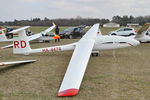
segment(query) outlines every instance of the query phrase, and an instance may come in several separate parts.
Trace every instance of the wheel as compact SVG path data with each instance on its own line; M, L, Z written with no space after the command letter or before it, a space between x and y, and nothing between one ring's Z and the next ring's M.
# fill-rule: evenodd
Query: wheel
M98 56L99 54L100 53L96 53L95 56Z
M93 52L92 54L91 52L91 56L94 56Z
M73 39L73 36L71 35L69 35L69 39Z
M98 56L100 54L98 53L92 53L92 56Z
M111 35L116 35L116 33L112 33Z

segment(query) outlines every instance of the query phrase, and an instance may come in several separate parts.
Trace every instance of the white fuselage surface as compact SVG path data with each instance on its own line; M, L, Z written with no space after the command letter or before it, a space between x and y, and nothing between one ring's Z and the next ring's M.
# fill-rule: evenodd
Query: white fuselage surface
M105 36L99 35L95 38L95 43L93 49L93 51L109 50L115 49L128 47L132 46L136 46L140 44L139 41L138 41L134 39L120 36L111 36L103 35ZM76 46L76 45L78 42L70 44L66 45L58 46L43 48L35 49L28 50L30 51L25 53L27 53L31 54L30 53L47 52L62 51L67 51L74 50Z

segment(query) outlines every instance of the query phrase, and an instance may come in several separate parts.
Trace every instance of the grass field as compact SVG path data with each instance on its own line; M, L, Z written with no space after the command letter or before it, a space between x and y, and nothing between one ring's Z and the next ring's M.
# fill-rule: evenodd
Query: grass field
M145 43L135 47L127 48L109 51L101 51L101 56L97 57L91 57L81 86L80 91L78 95L73 97L67 97L63 98L57 97L57 93L62 80L69 62L72 55L72 51L68 52L43 53L33 54L28 56L20 55L12 55L12 48L0 50L0 61L24 60L27 59L34 59L38 60L37 62L23 65L6 66L0 68L0 100L150 100L150 52L149 54L150 47L150 43ZM52 40L51 43L36 43L35 41L31 44L32 48L44 47L49 46L65 44L74 42L79 40L75 39L71 40L67 39L63 39L60 43L56 43ZM32 27L33 32L38 32L47 27L36 29L40 27ZM102 33L106 33L109 31L115 29L102 29ZM0 46L2 46L10 43L0 43Z

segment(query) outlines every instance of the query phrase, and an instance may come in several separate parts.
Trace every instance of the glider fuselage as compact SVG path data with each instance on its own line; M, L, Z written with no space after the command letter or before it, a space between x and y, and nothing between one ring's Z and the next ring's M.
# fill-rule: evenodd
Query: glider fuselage
M134 39L120 36L111 36L103 35L105 36L99 35L95 38L95 43L93 49L93 51L109 50L115 49L128 47L133 46L137 46L139 43L140 42ZM74 50L76 46L79 43L78 42L74 43L66 45L58 46L51 47L41 48L28 50L30 51L25 53L30 53L28 54L33 53L44 52L48 52L63 51L67 51ZM20 46L13 46L17 48Z

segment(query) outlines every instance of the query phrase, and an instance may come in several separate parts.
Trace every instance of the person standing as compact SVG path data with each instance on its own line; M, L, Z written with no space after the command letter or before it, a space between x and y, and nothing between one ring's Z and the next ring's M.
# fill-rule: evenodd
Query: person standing
M57 42L57 41L60 42L60 36L59 36L59 28L57 24L55 29L55 34L57 35L55 37L57 37L57 38L55 38L55 42ZM59 37L59 38L58 38Z

